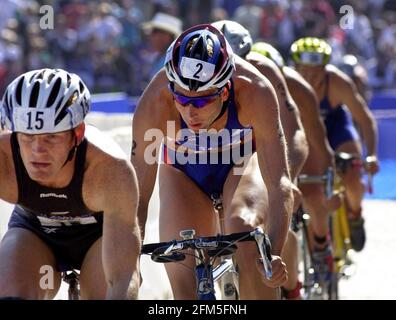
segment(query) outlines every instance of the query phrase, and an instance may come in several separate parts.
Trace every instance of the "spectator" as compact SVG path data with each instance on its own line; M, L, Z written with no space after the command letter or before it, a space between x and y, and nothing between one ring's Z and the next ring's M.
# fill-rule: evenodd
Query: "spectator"
M163 67L167 48L182 31L182 24L181 20L173 16L163 13L157 13L150 22L143 23L142 27L148 38L151 51L151 56L146 56L146 61L150 66L147 76L144 80L148 81Z
M254 0L244 0L242 5L236 9L234 16L234 20L244 26L250 33L253 40L254 41L258 39L260 35L260 26L262 13L263 9L255 4Z

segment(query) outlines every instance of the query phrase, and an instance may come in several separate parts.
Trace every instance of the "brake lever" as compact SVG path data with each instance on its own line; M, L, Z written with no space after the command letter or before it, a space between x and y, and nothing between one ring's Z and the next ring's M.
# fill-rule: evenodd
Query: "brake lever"
M173 242L164 252L163 254L166 255L170 254L173 250L178 250L183 249L183 244L181 243Z
M269 281L272 277L272 266L269 258L263 248L265 244L264 243L264 239L265 235L261 227L257 227L252 233L254 237L258 247L261 256L263 260L263 263L265 275Z

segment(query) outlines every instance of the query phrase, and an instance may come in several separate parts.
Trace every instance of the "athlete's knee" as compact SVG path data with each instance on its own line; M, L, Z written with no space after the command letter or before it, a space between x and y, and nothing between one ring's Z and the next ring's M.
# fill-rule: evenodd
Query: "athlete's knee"
M345 186L355 193L359 192L364 192L364 183L362 179L361 171L360 170L355 168L352 168L348 170L347 171L342 177L343 182Z
M236 258L237 256L237 263L240 269L243 270L247 270L252 271L250 270L256 269L256 263L260 257L259 253L255 244L251 243L239 243Z
M309 204L309 206L313 207L317 207L324 206L326 202L326 197L325 193L324 188L321 187L317 185L313 185L303 189L303 197L305 202Z

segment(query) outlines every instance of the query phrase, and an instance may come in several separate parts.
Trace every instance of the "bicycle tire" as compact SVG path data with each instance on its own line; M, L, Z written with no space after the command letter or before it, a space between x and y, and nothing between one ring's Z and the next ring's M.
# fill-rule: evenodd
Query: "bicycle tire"
M310 300L312 296L313 280L313 273L312 264L311 251L309 247L308 232L308 226L306 221L303 217L302 222L301 235L301 244L300 248L301 248L303 276L302 283L303 289L303 298L306 300Z

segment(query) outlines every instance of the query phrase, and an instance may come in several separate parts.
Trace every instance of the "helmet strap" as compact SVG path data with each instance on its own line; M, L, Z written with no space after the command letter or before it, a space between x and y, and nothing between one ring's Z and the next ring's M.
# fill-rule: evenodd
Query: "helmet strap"
M219 119L223 116L227 109L231 99L231 95L229 93L229 96L227 100L223 102L221 110L218 116L210 123L208 127L209 127ZM229 81L226 86L227 90L231 90L230 89Z
M66 159L62 167L63 168L68 162L72 160L76 152L78 146L78 142L77 137L73 129L74 146L70 149L70 150Z
M63 168L68 162L72 160L77 150L78 145L80 144L84 136L85 130L85 125L83 122L80 126L72 130L72 134L74 139L74 144L72 148L71 148L65 161L62 167Z

